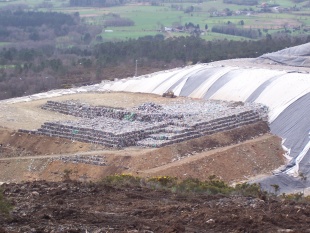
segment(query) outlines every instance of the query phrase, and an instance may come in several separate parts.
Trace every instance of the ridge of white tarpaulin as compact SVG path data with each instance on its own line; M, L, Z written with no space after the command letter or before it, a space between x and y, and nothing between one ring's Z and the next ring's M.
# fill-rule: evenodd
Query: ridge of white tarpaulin
M193 75L192 74L200 71L200 70L204 69L205 65L200 64L194 66L186 67L170 76L170 79L156 87L152 92L152 93L157 94L162 94L169 90L171 87L181 79L187 76Z
M76 89L64 89L64 91L62 91L58 94L63 95L75 94L76 93Z
M260 103L268 106L269 110L268 114L270 123L274 121L288 106L301 97L306 94L310 92L310 77L306 77L306 74L292 73L287 74L283 75L268 85L255 101L256 103Z
M178 72L180 70L176 69L175 69L171 72L158 72L152 75L145 75L137 77L130 78L124 79L123 80L112 83L108 88L106 87L100 87L99 90L106 90L108 89L112 91L121 91L136 92L140 92L151 93L155 86L158 85L162 82L163 82L173 74Z
M224 75L233 70L240 69L237 67L224 66L222 70L216 73L210 77L205 81L189 95L189 97L194 98L203 98L206 93L213 84L220 78Z
M186 84L188 81L188 79L192 77L192 74L184 78L184 80L183 80L176 86L171 90L173 91L175 95L179 96L183 88ZM211 64L205 64L205 66L197 71L196 73L195 71L195 74L201 71L203 71L207 69L217 67Z
M158 73L155 75L143 80L140 84L139 88L141 91L156 94L162 94L174 84L170 84L176 82L181 78L179 73L183 71L183 69L178 69L180 70L173 70L172 72ZM192 69L192 67L186 67L185 69L188 73L188 70ZM171 81L172 78L175 81Z
M111 89L114 91L123 91L129 84L129 82L137 82L137 80L135 79L126 80L128 79L121 79L123 80L118 80L112 83L114 84L111 85Z
M132 82L136 82L136 80L119 80L114 82L113 82L110 87L111 90L116 91L122 91L129 85L129 81Z
M138 87L142 81L140 80L142 79L132 79L128 80L125 80L122 86L123 87L119 87L115 86L114 89L115 87L117 88L112 90L125 91L134 92L136 87Z
M101 92L106 91L111 91L111 89L112 83L110 82L108 83L100 84L99 88L98 86L98 91L103 91Z
M188 81L189 77L189 76L186 78L181 82L174 88L172 90L176 96L179 96L182 90L182 89L187 81Z
M273 78L278 75L287 73L283 71L270 70L264 69L245 69L240 71L236 76L231 80L221 87L218 91L213 94L210 98L223 100L230 101L241 101L245 102L251 94L253 94L258 87L262 84L268 80Z
M303 149L295 159L295 165L292 167L286 170L285 173L292 176L297 177L299 176L299 164L307 153L309 151L310 147L310 140Z
M11 104L22 102L28 102L32 100L30 97L31 96L25 96L23 97L17 97L9 99L0 100L0 103Z
M62 95L60 91L53 90L51 91L46 92L42 93L39 93L31 95L21 97L17 97L9 99L2 100L1 102L4 103L12 104L22 102L27 102L31 101L36 100L53 97L57 97ZM62 90L64 89L59 89Z
M78 92L76 93L82 92L86 92L97 91L100 86L100 84L92 84L94 85L83 86L74 88L74 91Z

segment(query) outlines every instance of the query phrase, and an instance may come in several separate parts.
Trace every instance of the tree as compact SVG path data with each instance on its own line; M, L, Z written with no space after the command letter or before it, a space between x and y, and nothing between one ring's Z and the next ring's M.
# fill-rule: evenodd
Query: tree
M304 194L304 190L306 186L307 176L303 175L305 174L301 172L300 171L299 176L304 184L303 183L304 187L303 192Z
M96 36L96 41L98 42L102 42L103 40L102 36L101 35L97 35L99 36Z
M225 8L224 11L225 12L227 16L232 16L232 12L233 13L229 8Z
M214 14L219 11L214 7L211 7L211 9L210 7L208 11L210 15L212 18L213 14Z
M83 36L83 40L85 44L89 44L90 43L92 38L91 37L90 33L87 33Z
M278 191L280 190L280 186L276 184L271 184L273 185L269 185L274 188L275 195L277 195Z

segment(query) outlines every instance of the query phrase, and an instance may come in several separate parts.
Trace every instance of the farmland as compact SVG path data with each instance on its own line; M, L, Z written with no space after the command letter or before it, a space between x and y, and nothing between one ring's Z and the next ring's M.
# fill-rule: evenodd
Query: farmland
M221 1L204 1L200 3L180 2L159 2L155 6L147 2L143 3L133 2L124 5L109 7L69 7L69 0L63 1L54 1L47 4L39 3L32 1L17 0L9 2L0 2L0 7L7 7L22 4L27 4L29 8L44 11L51 10L70 14L78 11L82 22L89 25L97 25L102 27L101 38L105 41L135 39L143 36L150 35L162 34L166 37L179 36L188 36L189 32L181 32L165 31L164 28L172 28L192 22L195 25L199 25L201 30L203 31L200 35L203 39L208 40L221 39L225 38L231 40L241 40L245 37L216 33L211 30L214 25L232 23L242 28L261 29L262 33L261 37L264 37L267 33L271 34L284 30L292 35L307 34L307 27L310 23L309 17L310 9L305 7L307 2L296 3L288 0L281 0L276 2L275 6L263 11L262 4L263 1L259 1L257 5L251 6L230 4L226 4ZM129 19L133 21L135 25L126 27L120 26L105 26L106 19L111 15L118 16L125 19ZM192 7L192 11L185 13L189 7ZM244 21L244 25L239 25L240 21ZM204 30L207 24L209 30ZM227 14L227 10L233 14Z
M93 24L104 25L104 21L105 15L113 13L119 15L124 18L132 19L136 25L129 27L108 27L109 32L102 32L102 36L105 41L116 40L121 40L140 37L144 35L153 35L157 33L163 33L166 37L177 36L188 36L187 32L163 32L163 27L173 27L191 22L195 25L199 24L201 29L208 25L208 31L201 34L201 37L206 40L223 39L241 40L244 37L224 35L217 33L211 32L211 29L214 25L230 23L238 24L242 19L244 22L243 28L261 29L265 29L265 33L275 33L284 29L284 25L290 28L295 28L301 26L307 26L309 22L308 16L300 15L302 12L269 13L255 13L248 15L238 15L215 17L211 17L210 13L214 8L215 2L204 2L198 5L199 10L195 11L191 14L187 14L182 11L172 9L170 3L163 4L159 6L141 5L134 5L95 9L85 8L75 8L86 23ZM248 6L228 5L216 1L216 8L219 12L227 8L233 11L246 8ZM293 6L293 2L283 1L283 6ZM60 10L64 12L71 12L73 9L61 8ZM301 34L305 32L299 31L292 34ZM183 3L183 10L189 3ZM304 9L303 14L309 11ZM282 5L280 0L278 4Z

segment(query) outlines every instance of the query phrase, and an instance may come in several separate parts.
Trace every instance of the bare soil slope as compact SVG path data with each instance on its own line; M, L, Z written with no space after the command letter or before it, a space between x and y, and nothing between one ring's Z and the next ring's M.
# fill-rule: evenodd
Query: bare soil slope
M309 232L310 218L310 203L298 203L294 201L283 201L273 198L259 198L235 196L229 197L219 195L215 196L204 194L184 194L138 187L112 187L101 184L73 182L57 183L40 182L3 185L5 196L11 199L15 206L11 219L4 220L0 216L0 232L87 232L142 232L146 233L155 232L165 233L180 232L275 232Z

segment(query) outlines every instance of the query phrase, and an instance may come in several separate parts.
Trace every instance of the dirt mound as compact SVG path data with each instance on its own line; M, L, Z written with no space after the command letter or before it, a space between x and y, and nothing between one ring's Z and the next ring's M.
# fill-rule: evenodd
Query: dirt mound
M19 133L10 129L0 128L0 141L2 145L0 149L1 153L1 157L9 157L28 156L33 155L56 154L62 154L78 152L89 151L95 149L94 145L86 143L79 142L68 140L68 139L48 137L44 136L27 134ZM97 145L96 149L104 148L101 146Z
M172 193L168 191L156 190L140 187L112 187L101 184L72 182L58 183L40 182L3 185L5 195L14 203L15 207L11 219L0 219L0 223L3 232L141 232L253 232L309 232L310 216L310 204L292 201L283 201L273 198L268 198L264 200L258 198L235 196L229 197L220 195L214 196L203 194L192 194Z
M267 124L262 122L194 139L160 148L146 149L135 147L119 150L108 150L104 148L99 148L94 145L49 137L24 134L2 129L0 136L2 141L10 150L2 149L0 161L0 173L1 181L10 182L17 182L42 179L52 181L63 181L64 170L71 171L73 179L84 181L99 180L103 177L117 173L127 173L147 177L158 175L166 175L181 178L193 177L203 179L215 174L227 182L234 182L241 181L260 174L270 174L275 169L284 164L283 153L280 139L272 135L266 134L269 130ZM80 157L90 158L94 155L105 162L102 166L91 162L85 163L80 161Z

